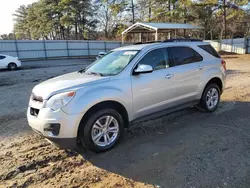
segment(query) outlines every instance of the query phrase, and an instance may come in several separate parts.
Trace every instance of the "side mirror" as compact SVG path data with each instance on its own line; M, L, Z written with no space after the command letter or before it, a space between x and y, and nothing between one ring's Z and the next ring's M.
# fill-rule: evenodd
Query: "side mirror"
M151 65L140 64L133 72L134 76L135 75L146 73L150 73L153 72L153 69Z

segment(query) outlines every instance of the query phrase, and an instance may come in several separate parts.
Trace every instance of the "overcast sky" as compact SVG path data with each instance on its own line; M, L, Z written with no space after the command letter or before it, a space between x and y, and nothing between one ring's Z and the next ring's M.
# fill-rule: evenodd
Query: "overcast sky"
M13 28L13 17L12 15L15 11L21 5L26 5L34 2L37 0L1 0L0 13L0 34L4 34L12 32Z

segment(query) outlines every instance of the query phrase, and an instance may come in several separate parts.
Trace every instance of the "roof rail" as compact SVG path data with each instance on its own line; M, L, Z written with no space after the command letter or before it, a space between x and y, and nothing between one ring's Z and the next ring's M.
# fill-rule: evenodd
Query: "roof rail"
M196 39L188 39L182 38L178 38L176 39L171 39L160 41L152 41L138 42L133 44L136 45L143 44L158 43L173 42L201 42L204 40Z
M145 44L155 43L159 43L163 41L146 41L144 42L140 42L134 43L134 45Z
M204 40L196 39L188 39L182 38L178 38L176 39L170 39L162 41L163 42L201 42Z

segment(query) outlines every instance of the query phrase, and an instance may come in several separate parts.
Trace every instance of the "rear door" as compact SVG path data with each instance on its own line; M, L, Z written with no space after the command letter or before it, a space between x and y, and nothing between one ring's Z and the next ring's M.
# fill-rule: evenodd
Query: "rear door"
M190 102L197 99L198 95L198 90L203 70L203 57L199 54L192 48L187 46L176 46L172 47L169 47L168 50L169 50L171 55L171 59L173 62L175 67L175 71L174 76L176 84L176 101L178 104L182 104L188 102Z

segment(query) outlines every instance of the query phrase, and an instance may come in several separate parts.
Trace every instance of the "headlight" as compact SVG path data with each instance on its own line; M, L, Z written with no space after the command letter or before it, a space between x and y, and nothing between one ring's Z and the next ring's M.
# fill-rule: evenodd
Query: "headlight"
M54 95L50 98L49 99L46 103L45 108L50 108L54 110L55 111L59 110L60 109L70 102L73 98L75 96L75 92L73 91L69 92L60 93L55 95Z

